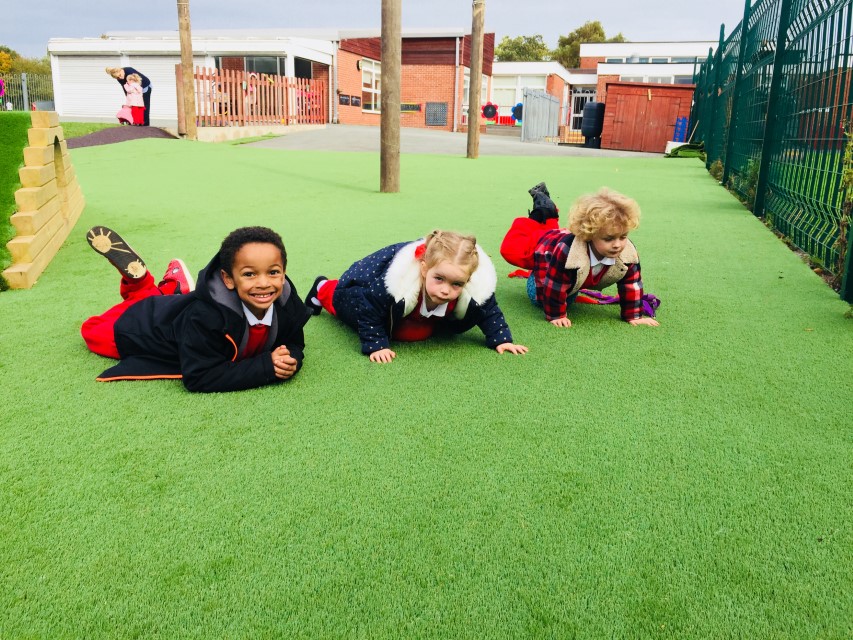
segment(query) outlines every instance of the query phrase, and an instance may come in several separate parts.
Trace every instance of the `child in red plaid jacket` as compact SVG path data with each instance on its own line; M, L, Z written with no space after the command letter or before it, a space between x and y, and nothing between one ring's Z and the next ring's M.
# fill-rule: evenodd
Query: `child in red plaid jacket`
M622 319L633 325L660 325L655 319L644 315L643 304L643 291L638 253L627 235L639 225L640 210L636 201L612 190L604 188L593 194L581 197L569 212L569 230L559 229L558 212L543 182L529 190L534 202L534 208L526 218L516 218L501 245L501 254L510 264L532 270L528 280L528 293L533 303L542 307L547 320L557 327L571 327L571 321L567 316L568 308L582 288L601 290L615 283L618 288Z

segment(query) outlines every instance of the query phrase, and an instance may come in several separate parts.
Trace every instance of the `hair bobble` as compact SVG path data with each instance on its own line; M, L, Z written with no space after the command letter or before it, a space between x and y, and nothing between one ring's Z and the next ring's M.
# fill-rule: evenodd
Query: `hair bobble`
M426 251L426 243L417 246L414 253L415 260L422 260L424 255Z

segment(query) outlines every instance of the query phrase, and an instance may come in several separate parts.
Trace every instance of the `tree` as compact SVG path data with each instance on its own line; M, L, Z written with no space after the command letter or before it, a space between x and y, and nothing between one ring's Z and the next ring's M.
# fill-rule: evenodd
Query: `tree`
M501 41L495 48L495 59L502 62L515 61L543 61L549 59L550 50L543 40L542 36L538 34L534 36L519 36L512 39L505 35Z
M0 51L0 74L6 74L10 73L12 66L12 58L10 54L4 51Z
M27 73L49 75L51 74L51 67L49 57L40 58L29 58L21 56L18 52L4 45L0 45L0 73Z
M620 33L613 37L608 39L600 22L596 21L590 21L565 36L559 36L557 47L551 54L552 59L559 62L568 69L577 68L580 63L580 43L619 42L627 42L626 38Z

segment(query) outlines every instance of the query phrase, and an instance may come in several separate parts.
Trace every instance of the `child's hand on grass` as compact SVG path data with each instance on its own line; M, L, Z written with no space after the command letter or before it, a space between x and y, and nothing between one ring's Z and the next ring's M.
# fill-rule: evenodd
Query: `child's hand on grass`
M527 353L529 351L528 347L521 345L517 345L513 343L504 343L496 346L496 351L500 354L507 352L519 355Z
M571 327L571 320L565 317L555 319L548 321L553 325L558 327L562 327L566 328Z
M396 352L395 352L388 348L386 348L374 352L369 355L369 359L373 362L384 363L390 363L396 356Z
M653 318L649 317L643 317L628 321L628 323L634 326L638 325L659 326L659 322Z
M297 360L291 356L289 351L286 346L282 345L272 351L271 355L275 376L280 379L287 379L291 377L296 373L297 367Z

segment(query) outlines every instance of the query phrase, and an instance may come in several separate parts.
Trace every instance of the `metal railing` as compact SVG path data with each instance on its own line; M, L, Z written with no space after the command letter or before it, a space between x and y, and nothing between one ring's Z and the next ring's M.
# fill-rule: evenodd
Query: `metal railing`
M726 39L722 27L718 46L696 72L692 126L696 126L695 140L705 142L708 169L721 172L721 180L758 216L840 280L841 298L853 303L853 272L847 238L850 221L849 207L845 207L844 165L845 129L853 117L851 82L853 75L853 0L745 0L743 20Z
M24 73L11 73L0 75L3 87L3 94L0 98L0 104L3 110L29 111L33 109L34 103L36 107L53 108L54 93L53 92L52 75Z

